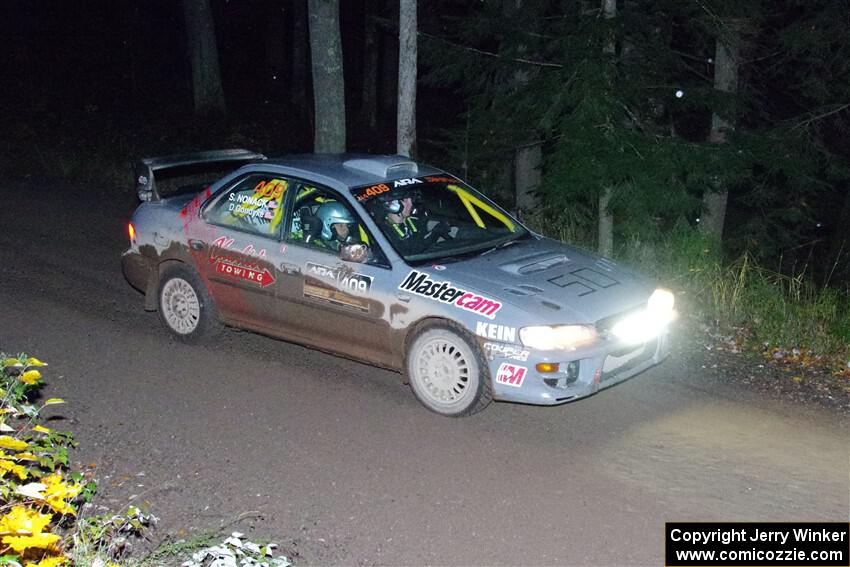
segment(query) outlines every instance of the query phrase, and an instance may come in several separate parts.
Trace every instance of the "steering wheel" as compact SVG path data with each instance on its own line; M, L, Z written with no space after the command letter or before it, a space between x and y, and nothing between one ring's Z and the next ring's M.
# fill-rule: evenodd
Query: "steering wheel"
M445 240L452 240L454 237L451 233L452 226L446 221L440 221L425 233L424 238L438 240L442 238Z

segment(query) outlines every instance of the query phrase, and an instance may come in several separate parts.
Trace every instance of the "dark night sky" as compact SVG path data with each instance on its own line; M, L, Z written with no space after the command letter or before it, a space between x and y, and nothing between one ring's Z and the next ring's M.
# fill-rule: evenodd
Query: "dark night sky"
M0 18L11 49L6 60L5 87L0 95L7 120L55 121L60 132L69 121L101 120L130 125L167 116L184 116L191 113L191 83L180 3L174 0L57 2L40 0L4 2L0 8ZM297 130L310 128L309 117L288 107L288 90L292 88L291 67L293 10L291 1L213 1L222 77L230 120L273 118ZM344 2L341 13L349 110L350 116L357 116L363 17L361 2ZM385 32L380 39L389 57L394 57L395 36ZM269 46L282 46L279 54L269 54ZM387 133L394 133L394 125L382 124ZM392 101L395 93L384 93L382 99ZM300 70L309 82L309 68ZM301 135L296 145L309 142ZM383 65L396 65L392 60Z

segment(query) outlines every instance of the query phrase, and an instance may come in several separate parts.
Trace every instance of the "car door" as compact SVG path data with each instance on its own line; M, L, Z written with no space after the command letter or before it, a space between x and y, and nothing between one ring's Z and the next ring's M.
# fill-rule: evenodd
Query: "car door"
M284 203L291 181L277 174L254 172L237 178L203 207L200 221L189 235L189 246L197 267L222 317L231 324L277 335L281 325L281 314L278 308L279 287L281 283L280 263L281 245L281 230L285 216Z
M287 248L280 265L282 284L279 289L287 304L281 306L289 328L299 341L326 350L383 365L389 365L389 316L385 308L389 299L383 291L390 277L389 265L366 231L361 220L340 195L324 188L303 184L292 198L291 215L284 241ZM352 227L353 239L370 244L370 260L365 263L346 262L340 259L335 243L323 238L321 216L326 208L343 206L354 221Z

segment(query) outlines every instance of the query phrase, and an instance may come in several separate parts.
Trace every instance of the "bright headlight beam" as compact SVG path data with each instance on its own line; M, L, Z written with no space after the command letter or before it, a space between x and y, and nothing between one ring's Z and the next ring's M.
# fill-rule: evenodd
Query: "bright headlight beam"
M650 297L645 309L627 316L613 326L612 333L619 339L627 343L635 344L649 341L663 333L666 327L675 317L674 305L675 301L674 296L670 291L662 289L656 289Z

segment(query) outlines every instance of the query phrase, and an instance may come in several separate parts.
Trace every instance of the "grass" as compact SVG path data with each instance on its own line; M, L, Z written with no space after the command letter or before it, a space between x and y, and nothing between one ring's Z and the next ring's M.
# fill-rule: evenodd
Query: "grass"
M649 245L633 240L621 248L620 258L676 288L684 294L689 308L695 309L705 322L724 331L744 330L755 348L798 348L846 361L850 342L850 294L847 289L816 284L804 268L792 274L783 274L760 265L747 253L730 262L724 261L719 247L691 228L677 228L662 242Z

